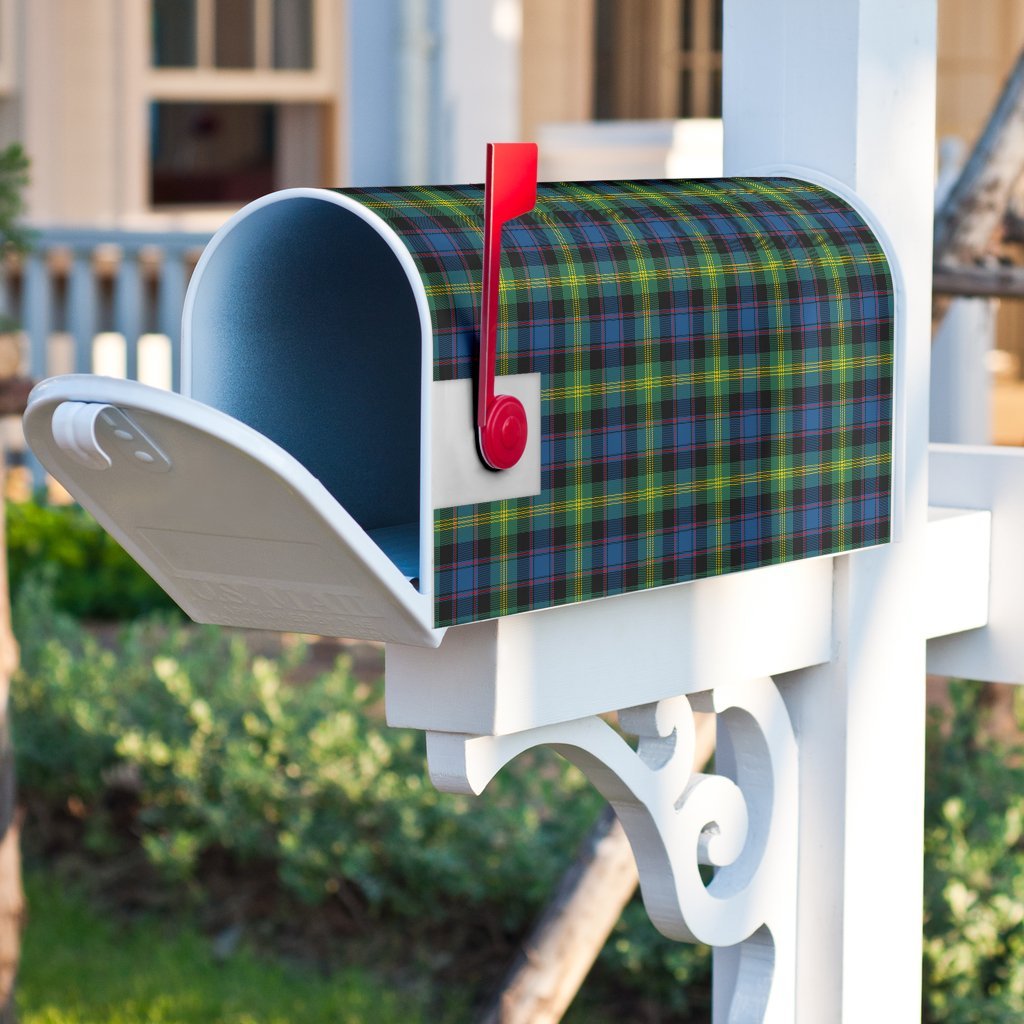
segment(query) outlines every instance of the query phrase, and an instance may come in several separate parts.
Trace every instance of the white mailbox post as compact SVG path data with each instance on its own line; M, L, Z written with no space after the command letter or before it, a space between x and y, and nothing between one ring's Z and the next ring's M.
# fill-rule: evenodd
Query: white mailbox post
M798 873L795 1020L805 1024L828 1021L918 1020L920 1003L925 641L927 558L927 447L934 124L936 4L931 0L859 0L840 4L798 0L768 4L733 0L726 4L723 107L727 174L767 164L796 162L821 168L856 189L883 222L899 259L904 285L904 331L901 373L904 515L899 543L839 560L834 568L833 655L828 664L780 680L800 748Z
M479 187L283 192L246 207L212 242L191 283L184 317L186 398L104 378L62 377L39 385L25 418L35 453L192 615L209 621L385 639L388 722L426 731L430 776L440 788L478 794L511 758L547 744L579 766L617 810L635 849L647 911L664 934L715 946L715 1024L910 1021L919 1016L925 645L932 669L1021 682L1024 648L1009 623L1024 603L1024 549L1014 533L1024 507L1024 463L1013 453L948 449L932 453L934 507L929 509L927 428L935 63L935 0L727 0L724 62L725 180L700 182L535 185L522 146ZM694 710L718 714L716 775L693 774ZM506 261L484 262L482 317L480 244L501 239L505 219ZM600 716L614 711L635 749Z

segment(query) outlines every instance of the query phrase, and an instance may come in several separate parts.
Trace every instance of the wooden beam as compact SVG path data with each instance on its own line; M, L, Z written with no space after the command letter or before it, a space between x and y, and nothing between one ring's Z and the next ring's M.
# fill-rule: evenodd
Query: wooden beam
M1013 186L1024 168L1024 52L1021 53L981 137L971 154L960 176L936 216L935 245L935 265L964 264L977 259L987 251L1005 215Z
M990 266L960 265L935 266L933 276L933 292L938 295L1019 298L1024 298L1024 267L1008 265Z

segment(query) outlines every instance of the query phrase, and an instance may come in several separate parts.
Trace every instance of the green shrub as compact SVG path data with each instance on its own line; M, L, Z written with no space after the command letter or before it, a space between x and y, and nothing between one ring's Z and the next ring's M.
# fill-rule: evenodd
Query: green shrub
M105 827L101 798L111 779L129 774L138 788L141 806L138 826L151 859L172 875L191 878L199 854L218 847L242 862L274 860L286 887L313 903L345 882L356 885L370 904L410 915L425 914L440 896L476 903L511 892L535 902L558 864L557 852L576 841L595 805L570 798L558 815L529 808L550 806L542 792L555 784L533 773L513 774L480 816L476 801L437 793L426 779L420 734L387 729L372 712L381 703L381 686L354 683L345 663L301 686L285 683L287 665L251 655L242 637L210 627L186 627L153 618L126 628L116 649L107 649L48 607L44 589L29 585L16 606L16 627L22 640L23 669L13 690L22 787L58 802L73 794L88 810L97 827ZM573 797L585 783L568 767L557 780Z
M56 606L68 614L91 619L126 620L157 610L173 610L177 608L166 594L92 517L88 512L76 505L53 506L31 502L7 502L7 533L9 568L12 593L16 597L27 578L43 576L50 581Z
M503 771L479 800L437 793L427 780L420 734L387 728L380 722L381 686L354 681L344 660L308 683L291 684L287 677L304 655L300 647L280 662L253 656L239 633L184 625L177 617L152 617L125 627L117 647L108 648L54 606L53 582L26 575L20 584L14 614L24 662L12 691L22 792L59 808L73 801L87 821L87 841L98 850L112 849L120 839L106 799L114 786L131 786L139 806L132 827L152 863L172 879L197 889L204 857L215 850L240 866L273 864L282 886L311 907L354 896L365 913L400 923L410 936L497 930L512 938L530 924L600 809L600 800L577 771L546 752L527 757ZM986 731L979 686L958 684L951 715L929 722L925 847L924 1019L931 1024L1024 1020L1024 745L1006 749ZM635 900L623 915L587 987L626 983L677 1016L706 1012L708 951L661 939Z
M113 786L135 787L139 812L131 825L152 863L173 880L198 888L204 857L215 851L239 866L273 864L284 888L311 906L354 897L369 915L401 922L410 934L498 932L512 939L532 922L600 810L601 800L578 771L548 751L526 756L500 774L481 799L438 793L427 779L421 733L387 728L381 721L382 685L354 681L344 660L311 681L293 685L286 679L304 655L299 649L282 662L253 656L240 634L156 617L124 627L117 647L104 648L72 619L55 610L47 583L28 579L15 604L15 626L22 645L22 668L12 690L22 793L58 808L72 801L86 821L88 841L95 850L113 849L119 837L106 797ZM636 984L680 1011L694 999L677 982L706 973L705 953L661 939L643 915L633 910L609 945L599 974Z
M972 683L956 683L952 687L953 713L932 719L929 735L925 844L925 1020L929 1022L1010 1024L1024 1019L1024 750L1019 743L1010 748L994 739L986 727L982 687Z

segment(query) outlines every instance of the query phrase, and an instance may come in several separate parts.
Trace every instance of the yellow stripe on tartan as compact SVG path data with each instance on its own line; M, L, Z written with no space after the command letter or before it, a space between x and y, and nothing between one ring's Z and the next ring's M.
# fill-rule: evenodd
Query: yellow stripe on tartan
M600 286L621 282L621 272L590 272L563 276L545 267L543 271L544 283L552 288L575 286L580 287ZM448 279L434 283L424 278L426 297L441 297L475 295L479 290L479 282ZM675 268L654 267L648 270L649 283L672 280L703 280L702 271L685 267ZM720 268L722 278L758 273L762 265L757 262L730 261L728 265ZM802 259L779 259L776 264L780 270L791 271L812 270L821 264L817 257ZM872 254L860 258L843 254L835 258L838 267L859 265L886 264L884 255ZM530 290L537 286L538 277L522 276L508 282L508 288L512 293Z
M710 304L713 311L712 326L708 340L711 344L713 370L710 379L713 397L712 402L713 444L714 472L712 478L714 545L714 575L722 574L723 568L723 498L725 487L723 483L722 469L725 461L725 455L722 437L722 383L725 378L721 372L721 314L718 298L718 268L705 234L695 232L693 236L707 261L705 273L702 277L710 291L711 297Z
M470 197L442 189L421 186L416 188L415 193L410 192L400 193L400 201L402 205L421 213L432 219L436 218L438 208L442 209L463 222L467 228L479 232L481 236L481 253L482 245L484 206L484 195L482 189L478 196ZM359 198L359 203L371 211L378 212L393 213L395 208L395 200L391 197L377 201L362 194ZM429 197L429 203L422 200Z
M574 482L573 493L577 496L574 501L565 503L563 510L571 513L570 524L573 531L573 541L572 548L575 558L572 574L575 600L584 600L584 573L582 561L584 501L582 497L584 468L583 451L584 437L582 400L585 390L582 384L583 332L580 298L580 290L574 270L570 270L569 275L564 279L569 288L573 314L573 385L568 392L574 414ZM574 268L575 246L566 237L558 223L547 216L541 206L533 212L543 222L558 243L567 267Z
M499 579L499 614L504 615L509 613L510 609L509 594L509 553L508 548L509 532L507 528L509 524L515 522L515 517L508 506L512 503L504 500L496 503L497 507L495 516L487 522L500 526L499 535L500 540L498 565Z
M786 337L784 323L784 304L778 270L772 261L772 284L775 301L776 317L776 327L775 336L778 362L771 367L771 374L775 388L774 414L785 424L787 404L782 399L786 389ZM785 429L776 429L775 457L777 466L782 466L772 474L773 482L779 485L772 489L778 503L776 507L780 523L778 534L779 552L778 557L781 562L787 561L788 516L788 486L793 477L787 470L790 464Z
M644 395L645 415L645 436L644 479L649 482L643 489L644 520L646 528L641 559L646 566L645 585L652 588L657 582L654 552L647 549L655 535L659 492L650 482L654 479L656 462L655 425L653 414L653 395L656 387L653 366L652 346L654 341L652 325L650 296L651 271L643 249L632 229L632 224L622 217L618 205L593 196L581 188L576 193L585 197L595 208L603 210L611 221L615 223L629 244L635 263L634 278L640 284L641 306L641 338L644 370L641 380L629 388L625 379L621 383L620 394L641 390ZM586 394L589 398L600 393L588 388Z
M889 367L894 363L893 355L886 353L850 357L832 358L789 364L784 371L776 374L782 378L791 381L815 374L830 375L837 371L859 370ZM764 377L764 368L747 366L740 368L730 368L710 373L696 370L677 374L665 374L652 378L654 390L679 388L686 385L705 384L712 380L720 382L733 384ZM640 390L640 383L624 379L607 384L597 382L587 386L582 393L589 397ZM550 400L563 400L570 394L578 393L576 389L552 387L545 387L544 398Z
M558 514L581 504L586 511L605 510L619 507L624 508L639 504L646 492L642 488L609 495L593 495L580 502L535 501L531 503L509 502L512 507L502 522L518 524L536 517ZM792 482L811 477L820 477L824 480L834 474L846 474L854 470L875 469L891 466L891 454L887 452L871 456L850 456L811 465L796 465L787 471L787 479ZM438 528L448 530L496 522L491 506L466 506L476 510L460 515L438 510L434 519ZM725 488L775 482L777 470L769 469L723 475L715 482ZM708 489L709 478L700 481L678 482L661 486L655 490L659 500L665 501L702 493Z
M845 254L838 254L831 242L806 213L792 202L789 196L777 190L758 188L755 184L755 191L770 192L778 203L787 209L801 225L808 235L814 238L822 253L818 266L826 266L831 272L835 313L834 323L837 331L836 345L839 354L836 362L839 373L839 396L836 404L839 420L836 429L841 460L849 445L849 433L846 415L848 361L845 350L846 326L843 314L843 305L845 294L840 268L850 261ZM846 476L842 473L837 481L838 495L836 503L838 518L838 534L844 547L846 543L845 503L846 499ZM815 187L811 185L807 191L814 191ZM818 187L819 194L824 194L824 190Z
M849 430L846 412L848 391L846 365L846 325L843 315L844 294L838 270L833 261L830 265L835 289L835 297L836 313L835 322L838 333L839 356L838 363L839 372L838 433L841 456L849 449ZM846 491L846 474L842 473L839 478L837 507L839 536L845 540L846 528L845 513Z
M788 517L788 487L793 478L789 471L787 436L784 428L787 418L788 404L783 401L787 379L786 346L786 329L784 325L784 303L777 261L769 261L774 300L776 325L775 336L777 361L773 361L770 371L774 387L773 418L780 421L774 432L776 439L774 455L776 462L771 474L772 482L778 486L772 488L775 511L779 517L780 527L777 532L778 544L778 561L787 561Z

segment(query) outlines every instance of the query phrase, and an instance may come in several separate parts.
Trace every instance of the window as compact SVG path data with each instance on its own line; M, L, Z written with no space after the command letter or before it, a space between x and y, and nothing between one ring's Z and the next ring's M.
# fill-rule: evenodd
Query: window
M678 111L681 117L721 117L723 0L682 0L678 55L679 75Z
M274 16L273 25L273 67L280 69L298 69L312 67L313 61L313 19L311 0L275 0L273 7Z
M189 203L232 204L247 202L275 188L274 159L278 109L272 104L158 103L152 104L151 202L154 206Z
M722 24L723 0L635 0L627 5L619 0L596 0L594 106L597 119L700 117L720 117L721 111Z
M153 32L153 65L159 67L195 67L197 59L196 36L196 0L153 0L152 28Z
M314 65L313 31L314 23L313 0L152 0L152 44L153 66L159 68L282 70L311 70Z
M155 208L174 206L237 206L270 191L294 185L335 185L335 155L331 148L339 91L337 0L149 0L150 49L143 81L148 108L148 206Z

